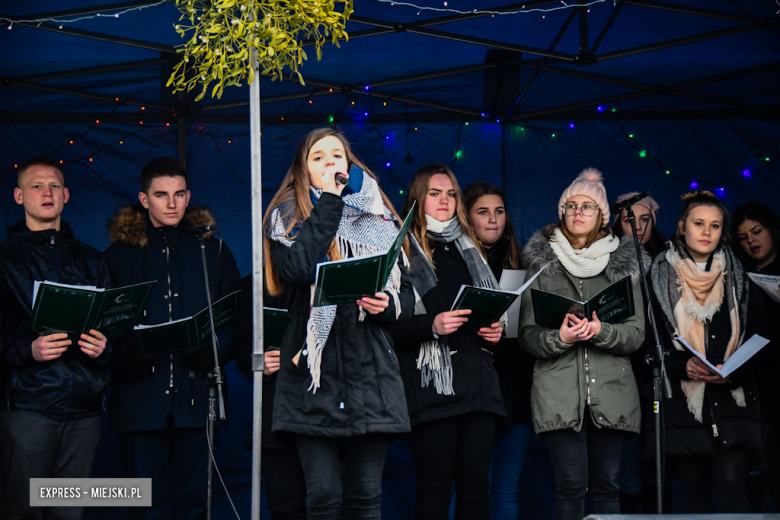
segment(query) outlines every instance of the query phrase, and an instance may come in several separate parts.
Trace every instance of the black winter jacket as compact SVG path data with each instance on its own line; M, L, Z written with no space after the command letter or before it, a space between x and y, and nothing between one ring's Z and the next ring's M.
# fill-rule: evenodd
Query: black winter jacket
M454 395L439 395L432 383L423 389L421 382L421 372L417 368L420 344L434 339L433 323L437 314L450 310L461 286L473 284L466 264L454 244L445 244L436 242L434 247L433 256L439 283L421 297L428 314L413 316L407 325L395 328L394 335L398 349L410 418L413 425L429 421L477 411L489 412L502 417L506 415L500 392L498 376L493 365L493 356L490 350L493 346L479 336L476 330L464 324L455 332L446 337L450 349L453 373L452 379Z
M414 299L411 282L407 274L402 272L402 284L399 296L402 312L397 320L393 297L385 311L377 315L366 314L365 321L359 321L359 307L352 303L338 305L334 322L322 353L320 386L315 393L308 389L312 380L304 353L300 356L297 367L291 360L305 346L307 323L309 317L311 284L315 281L316 264L326 259L328 249L335 236L342 213L343 201L335 195L323 193L308 219L304 221L293 245L289 249L276 241L271 241L271 258L284 283L288 298L291 321L281 347L281 357L274 403L273 432L290 432L333 437L346 437L372 433L400 433L409 431L409 422L398 364L389 327L406 321L413 311Z
M142 324L156 324L189 317L207 307L207 303L199 239L182 231L187 228L215 224L212 216L205 208L189 207L178 227L153 228L146 209L138 205L120 209L109 223L109 234L113 242L104 253L114 284L123 286L153 280L157 281L147 303ZM117 342L115 359L111 364L111 391L109 397L109 416L112 430L122 432L163 429L167 427L167 415L172 414L175 427L205 427L208 411L207 373L190 366L180 353L157 357L151 378L137 378L123 370L122 361L132 343L132 335L128 334L123 342ZM226 244L208 235L205 241L209 280L214 301L238 289L239 275L233 256ZM228 330L218 335L223 363L230 359L229 352L232 331Z
M662 405L665 428L665 451L667 455L717 456L716 444L726 447L742 447L755 454L761 454L760 407L756 383L756 372L763 362L769 345L729 376L729 382L721 384L706 383L702 422L698 422L688 408L687 401L680 384L680 380L687 380L686 364L694 354L676 349L668 332L667 319L660 306L652 284L650 284L651 299L663 348L667 354L666 367L670 381L673 395L671 399L664 399ZM714 365L722 364L726 347L731 334L731 326L726 305L722 304L720 309L705 324L705 335L708 361ZM755 334L768 337L765 309L759 288L745 276L743 282L748 293L748 313L744 337L745 341ZM644 410L644 426L654 432L653 404L650 400ZM730 392L741 386L744 391L746 407L739 407ZM654 435L647 435L647 453L653 453L655 449L650 446Z
M61 222L61 230L30 231L22 220L7 229L9 238L0 243L0 340L4 362L3 382L11 409L38 414L59 421L73 420L99 415L108 380L104 365L112 352L110 342L98 359L92 359L82 352L78 344L72 343L62 356L54 360L43 362L34 361L31 344L39 335L30 330L34 281L50 281L74 285L91 285L104 288L111 288L107 267L99 251L75 239L71 227L65 222Z
M780 329L775 326L769 330L771 343L764 348L765 352L764 361L758 369L756 376L759 394L759 399L762 404L761 413L762 425L780 426L780 387L776 379L776 369L780 364ZM760 293L766 308L767 318L770 323L777 323L780 318L780 303L776 302L763 289L757 288ZM780 260L776 260L757 272L761 274L776 276L780 275Z
M520 348L516 338L503 337L496 346L492 348L494 355L494 366L498 375L502 399L506 408L507 416L506 423L531 423L531 392L535 359L532 355ZM504 268L504 263L509 251L509 240L502 239L486 252L487 261L497 281L500 281Z

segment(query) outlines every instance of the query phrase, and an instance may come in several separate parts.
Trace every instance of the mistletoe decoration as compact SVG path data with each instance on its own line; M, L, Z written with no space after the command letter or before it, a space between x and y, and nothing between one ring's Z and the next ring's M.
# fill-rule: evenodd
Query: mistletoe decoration
M314 46L318 61L322 56L322 46L329 40L338 47L340 38L349 39L345 29L346 22L353 11L353 0L175 0L182 14L175 28L182 38L189 37L189 41L178 50L184 57L175 67L166 85L174 87L174 91L190 91L200 86L202 90L195 100L198 101L204 97L211 83L215 82L210 96L220 98L225 86L240 86L245 77L251 84L257 72L281 80L286 69L297 75L301 84L305 84L298 67L308 58L303 46L307 41ZM256 51L257 67L252 66L252 54ZM344 4L340 10L335 9L337 4ZM192 25L183 25L187 20Z

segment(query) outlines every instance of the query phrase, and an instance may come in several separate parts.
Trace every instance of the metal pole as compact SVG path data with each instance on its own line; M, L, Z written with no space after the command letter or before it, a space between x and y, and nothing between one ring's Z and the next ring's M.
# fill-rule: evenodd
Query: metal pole
M260 520L261 492L262 399L264 359L263 354L263 281L264 277L263 266L262 189L261 160L261 119L260 76L256 74L253 83L249 85L250 95L250 130L251 176L252 236L253 345L252 362L253 378L252 463L251 519ZM257 72L257 55L253 52L252 65Z

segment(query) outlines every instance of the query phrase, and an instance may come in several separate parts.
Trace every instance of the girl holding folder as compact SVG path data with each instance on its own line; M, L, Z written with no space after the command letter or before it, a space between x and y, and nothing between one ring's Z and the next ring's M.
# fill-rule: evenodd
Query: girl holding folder
M494 351L494 366L498 374L502 397L507 413L507 418L497 420L495 431L495 442L490 475L490 520L518 520L520 508L520 479L532 436L530 395L534 358L518 347L516 338L505 337L501 339ZM507 209L506 197L500 189L484 181L478 181L469 185L464 191L464 199L470 223L485 252L486 259L496 279L500 282L504 269L517 270L522 268L522 254Z
M583 504L586 493L590 493L593 514L619 514L619 474L622 444L628 434L640 432L639 398L629 355L641 347L644 337L644 317L639 268L633 241L616 239L608 227L610 211L600 172L589 168L581 173L560 197L558 208L559 221L544 228L532 237L523 252L529 267L527 278L546 268L522 295L519 341L520 347L536 357L531 398L534 430L548 446L556 479L554 520L580 520L583 516ZM555 294L578 301L586 301L629 275L632 281L634 314L618 324L601 322L596 315L579 317L570 313L560 317L560 328L547 328L536 323L532 294L533 289Z
M683 194L684 207L669 249L655 257L651 270L651 300L663 346L667 353L666 367L672 388L673 399L664 400L665 446L666 459L682 480L687 513L714 513L712 490L714 481L721 513L750 513L745 481L749 468L759 461L762 450L759 405L755 381L760 353L724 379L710 370L704 363L673 338L679 336L718 368L754 333L767 338L764 307L759 289L749 279L741 264L729 247L729 214L718 198L708 191Z
M405 322L414 310L414 293L399 256L383 292L347 304L311 307L318 263L385 252L398 234L398 216L369 169L353 155L344 136L330 127L311 131L299 145L292 164L264 218L266 283L270 295L287 294L291 320L282 343L273 417L273 433L293 434L305 476L308 518L339 519L343 504L347 518L380 518L381 508L381 479L389 436L410 431L401 377L389 327ZM345 455L345 489L342 501L341 453ZM349 179L348 189L336 178Z
M408 324L394 328L412 428L409 443L417 477L415 518L423 520L444 520L448 518L453 481L456 489L455 519L489 519L489 475L496 417L505 415L490 349L500 340L503 328L500 322L489 327L470 328L467 323L470 310L450 311L462 284L497 289L498 284L482 253L480 243L468 222L460 188L451 170L443 163L433 163L418 169L411 181L403 214L408 214L416 201L410 229L410 273L419 299L415 307L415 314Z

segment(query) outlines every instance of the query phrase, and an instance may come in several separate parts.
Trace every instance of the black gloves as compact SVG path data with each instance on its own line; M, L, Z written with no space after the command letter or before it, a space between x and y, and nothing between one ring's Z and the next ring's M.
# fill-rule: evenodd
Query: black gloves
M211 342L207 342L187 349L183 352L182 357L190 367L200 371L207 372L215 367L213 349Z

